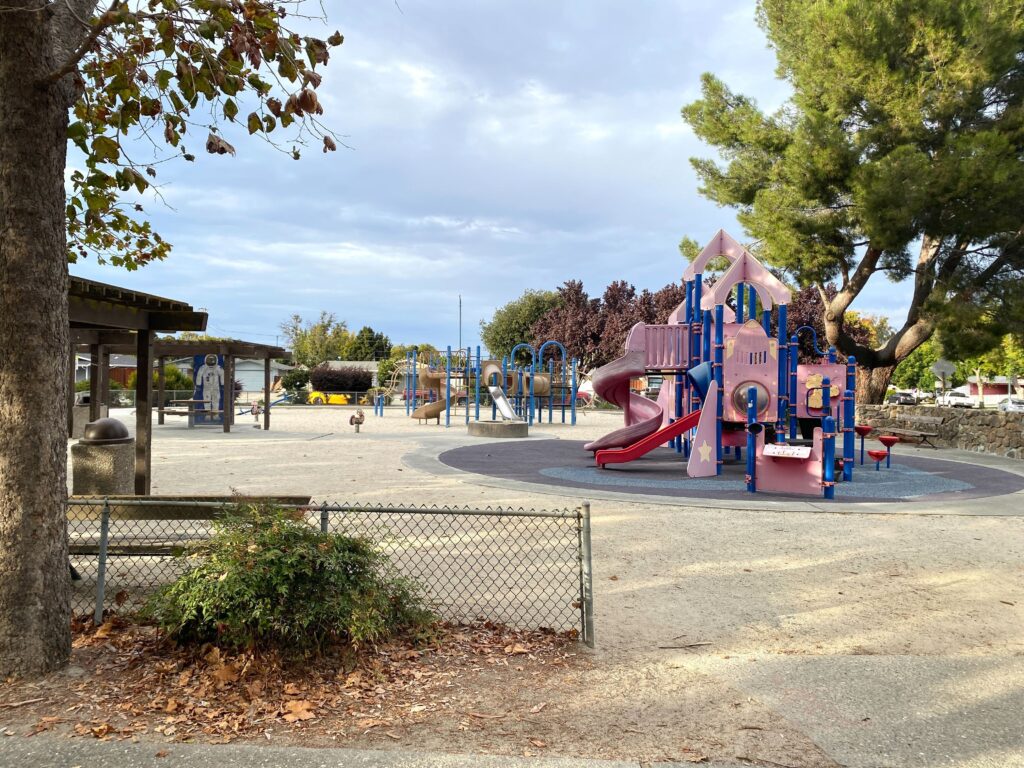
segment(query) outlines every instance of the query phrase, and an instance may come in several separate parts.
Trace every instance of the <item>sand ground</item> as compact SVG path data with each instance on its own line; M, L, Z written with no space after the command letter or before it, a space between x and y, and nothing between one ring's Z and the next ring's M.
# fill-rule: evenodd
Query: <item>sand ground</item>
M976 501L970 509L903 509L896 515L883 509L812 511L754 503L738 508L609 495L592 501L597 648L579 666L524 687L465 694L503 698L510 707L558 701L529 726L548 741L550 755L681 761L701 756L771 766L1024 766L1024 734L1018 714L1024 710L1024 519L1021 498ZM276 408L270 433L254 429L243 416L229 436L211 428L186 429L182 418L154 428L153 493L299 493L336 501L561 507L579 504L583 495L561 489L529 488L464 473L430 471L442 451L472 442L459 415L449 427L417 424L395 407L382 418L369 415L358 436L348 422L352 408ZM515 752L498 727L483 734L420 730L400 736L419 748L463 751ZM532 436L588 440L620 424L621 415L586 412L575 426L535 425ZM942 458L972 459L961 452L941 451ZM128 411L112 413L132 425ZM1024 463L1001 462L1022 473Z

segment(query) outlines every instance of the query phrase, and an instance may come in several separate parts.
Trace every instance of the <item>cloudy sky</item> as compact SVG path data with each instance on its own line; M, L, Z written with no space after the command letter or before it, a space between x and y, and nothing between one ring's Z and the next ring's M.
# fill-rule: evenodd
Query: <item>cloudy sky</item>
M160 167L164 204L147 204L154 226L176 246L170 258L134 273L84 262L72 266L72 273L186 301L210 311L209 333L273 343L285 318L331 311L355 329L365 324L388 334L394 343L458 344L458 295L463 299L462 343L478 344L480 320L528 288L547 289L580 278L592 295L617 278L654 290L679 277L684 265L675 247L683 234L705 243L721 226L745 240L732 213L700 198L688 157L710 154L679 118L680 107L699 96L699 75L710 70L769 110L786 99L787 87L774 78L774 58L755 22L753 2L682 0L516 0L324 0L329 31L342 30L347 42L334 53L320 90L327 121L351 147L326 156L312 147L298 162L229 130L225 135L239 149L237 157L200 155L195 164L169 163ZM853 308L870 313L899 314L906 292L887 283L862 296Z

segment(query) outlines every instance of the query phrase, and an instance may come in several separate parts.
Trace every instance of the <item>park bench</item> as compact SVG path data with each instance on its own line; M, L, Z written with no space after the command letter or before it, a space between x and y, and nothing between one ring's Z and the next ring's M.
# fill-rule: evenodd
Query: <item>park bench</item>
M922 429L888 427L878 428L879 432L903 438L917 439L918 445L938 448L931 442L931 438L938 437L939 433L935 431L944 419L940 417L920 416L905 416L904 420L911 424L920 424Z

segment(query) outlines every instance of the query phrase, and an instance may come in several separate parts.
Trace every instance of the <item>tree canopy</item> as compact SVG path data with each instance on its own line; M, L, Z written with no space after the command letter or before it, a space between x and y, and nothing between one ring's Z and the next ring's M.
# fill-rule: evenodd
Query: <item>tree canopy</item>
M282 332L288 340L294 362L309 368L315 367L326 360L344 359L345 350L354 338L344 321L339 321L333 313L322 311L316 321L304 321L300 315L294 315L280 326Z
M792 97L774 114L765 114L751 98L735 93L710 73L702 77L702 97L681 111L698 136L717 150L721 160L693 159L704 196L737 209L740 222L756 241L759 257L786 271L797 284L822 290L833 280L839 290L824 302L823 319L828 341L870 369L867 396L880 398L894 366L939 329L970 337L976 351L996 344L1000 335L1024 323L1024 289L1020 280L1024 259L1024 18L1014 0L844 0L760 0L757 18L778 58L778 75L792 86ZM888 340L876 347L856 341L844 323L845 312L875 275L913 282L907 317Z
M499 358L507 356L516 345L523 342L532 343L531 329L536 322L559 303L559 295L554 291L546 291L527 290L520 297L509 302L496 310L490 321L481 321L481 339L489 352Z

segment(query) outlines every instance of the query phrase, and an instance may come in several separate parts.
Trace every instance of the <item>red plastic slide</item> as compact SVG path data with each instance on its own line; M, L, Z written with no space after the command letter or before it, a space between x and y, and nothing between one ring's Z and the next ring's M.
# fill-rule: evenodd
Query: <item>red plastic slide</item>
M600 467L615 463L626 463L639 458L661 445L697 426L702 411L698 410L689 414L628 446L623 448L598 450L595 454L596 464Z

